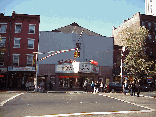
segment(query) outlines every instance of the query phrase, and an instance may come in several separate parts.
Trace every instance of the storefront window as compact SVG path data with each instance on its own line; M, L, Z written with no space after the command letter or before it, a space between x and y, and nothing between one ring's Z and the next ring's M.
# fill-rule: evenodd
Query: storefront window
M66 88L78 88L82 87L83 81L83 79L81 78L59 78L59 87Z

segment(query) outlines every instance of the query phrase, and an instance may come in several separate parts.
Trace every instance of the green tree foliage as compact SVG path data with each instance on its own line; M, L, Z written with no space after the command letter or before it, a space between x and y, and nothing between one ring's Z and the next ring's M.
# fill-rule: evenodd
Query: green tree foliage
M149 34L148 30L144 27L139 27L138 29L130 28L126 27L125 29L121 31L121 35L120 40L123 46L125 46L127 51L128 51L128 56L127 54L124 61L125 67L124 65L124 70L129 74L133 76L134 78L140 76L144 75L148 75L150 72L150 70L149 69L154 62L152 61L148 61L147 56L145 54L146 49L145 48L146 43L145 42L146 38Z

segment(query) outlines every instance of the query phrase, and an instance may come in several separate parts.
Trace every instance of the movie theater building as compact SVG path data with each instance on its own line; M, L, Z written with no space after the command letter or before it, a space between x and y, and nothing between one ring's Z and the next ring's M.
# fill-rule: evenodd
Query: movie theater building
M78 24L74 23L72 24L67 26L50 32L48 31L40 31L39 44L39 52L42 52L42 54L38 54L39 66L38 78L41 79L39 80L44 79L45 80L46 88L47 88L50 81L52 81L55 89L68 88L82 88L82 84L86 79L90 84L92 80L93 81L98 81L96 80L102 81L105 83L113 80L112 78L113 56L113 38L109 37L105 37L93 32L81 27ZM80 53L80 57L76 58L74 58L74 52L78 50L74 49L77 48ZM90 60L93 60L99 63L97 65L90 63ZM51 51L56 51L54 52L49 52ZM65 30L67 29L68 31Z

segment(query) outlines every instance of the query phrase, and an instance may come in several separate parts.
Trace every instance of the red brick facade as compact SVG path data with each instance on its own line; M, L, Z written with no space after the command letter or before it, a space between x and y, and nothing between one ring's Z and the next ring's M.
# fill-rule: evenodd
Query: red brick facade
M0 57L4 59L4 64L0 63L0 69L6 68L7 70L6 74L9 75L12 72L19 75L16 76L23 76L24 78L24 72L21 71L23 70L15 70L11 69L9 72L9 66L14 67L20 68L21 67L25 69L27 66L32 67L34 67L34 71L36 65L32 63L34 58L36 58L35 54L32 53L38 51L39 32L40 15L34 15L20 14L16 14L15 11L13 11L12 16L4 16L4 14L2 12L0 15L0 34L2 38L3 42L5 39L5 43L2 43L6 46L1 47L3 46L0 47L1 51L1 53L4 53L4 58L2 57ZM26 72L31 72L31 70L27 70ZM7 75L7 83L9 79ZM3 62L3 60L0 60L0 62ZM30 58L27 56L31 56Z

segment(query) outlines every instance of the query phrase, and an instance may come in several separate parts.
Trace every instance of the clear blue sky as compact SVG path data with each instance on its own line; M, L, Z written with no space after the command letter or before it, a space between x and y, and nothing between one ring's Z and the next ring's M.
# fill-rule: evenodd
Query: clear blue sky
M0 0L0 12L3 13L5 8L5 16L11 16L13 11L14 11L18 14L40 15L40 31L50 31L70 24L74 22L78 23L81 26L85 28L100 34L104 36L111 36L112 34L112 26L113 26L117 27L123 23L123 20L126 20L127 18L131 18L135 13L140 12L141 14L145 14L145 4L144 0Z

